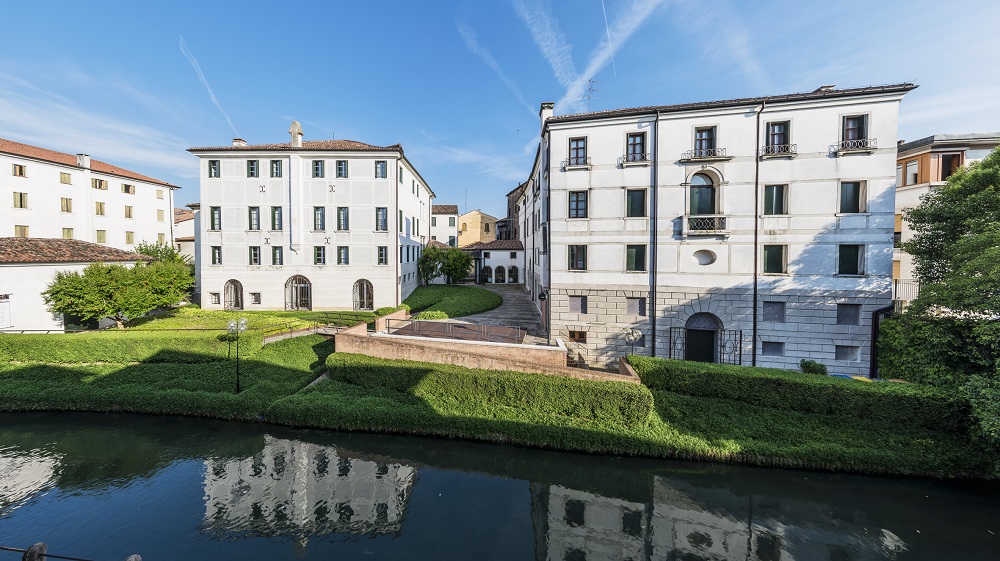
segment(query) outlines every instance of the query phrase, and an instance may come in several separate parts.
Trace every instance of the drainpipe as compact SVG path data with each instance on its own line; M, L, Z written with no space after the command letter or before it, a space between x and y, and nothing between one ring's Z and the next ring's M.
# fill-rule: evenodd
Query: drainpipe
M650 203L651 236L650 267L651 271L650 280L650 300L648 307L651 322L650 331L651 357L657 357L657 303L658 265L658 214L657 210L658 192L658 130L660 111L656 110L652 134L652 185Z
M881 321L884 317L891 316L895 310L895 304L890 304L888 306L874 310L871 316L871 336L870 343L871 347L870 352L870 360L868 377L873 379L878 377L878 341Z
M393 193L393 215L397 222L394 236L396 239L395 245L398 253L394 259L396 287L395 290L395 305L398 307L401 303L401 288L400 265L402 250L400 239L401 224L399 210L399 188L400 184L399 179L399 172L401 168L401 162L402 154L395 160L397 164L392 181L395 186Z
M757 366L758 312L759 272L759 248L760 204L759 181L761 115L765 107L767 98L764 99L756 111L755 158L754 205L754 230L753 267L753 289L752 306L753 310L752 321L752 366Z

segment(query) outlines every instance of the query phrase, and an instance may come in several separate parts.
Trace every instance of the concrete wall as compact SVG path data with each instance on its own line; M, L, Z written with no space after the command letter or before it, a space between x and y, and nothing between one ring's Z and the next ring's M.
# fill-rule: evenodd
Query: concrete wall
M458 247L464 247L476 242L482 242L484 243L496 240L496 218L485 214L478 210L474 210L460 216L458 222Z
M375 323L375 332L382 332L388 329L389 320L405 320L410 318L410 312L404 309L376 318Z

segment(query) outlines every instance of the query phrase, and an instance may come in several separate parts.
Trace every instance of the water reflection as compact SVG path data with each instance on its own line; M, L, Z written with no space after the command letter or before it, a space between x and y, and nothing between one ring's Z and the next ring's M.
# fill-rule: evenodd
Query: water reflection
M59 458L36 452L32 454L22 454L8 448L0 448L0 496L0 518L10 513L27 502L35 495L52 487L52 481Z

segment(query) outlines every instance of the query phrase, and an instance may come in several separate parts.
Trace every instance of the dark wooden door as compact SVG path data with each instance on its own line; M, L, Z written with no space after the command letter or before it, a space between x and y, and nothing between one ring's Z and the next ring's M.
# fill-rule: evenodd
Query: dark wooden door
M710 330L688 329L686 335L686 347L685 360L704 362L716 362L717 332Z

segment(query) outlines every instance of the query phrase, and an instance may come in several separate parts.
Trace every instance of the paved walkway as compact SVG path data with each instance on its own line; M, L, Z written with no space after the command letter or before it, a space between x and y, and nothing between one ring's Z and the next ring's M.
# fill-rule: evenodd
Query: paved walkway
M518 327L526 331L528 335L524 342L529 344L537 342L537 338L541 338L544 343L544 331L541 321L541 316L531 299L529 293L523 285L517 284L483 284L476 285L499 294L503 297L503 304L494 310L469 316L447 320L452 322L494 326Z

